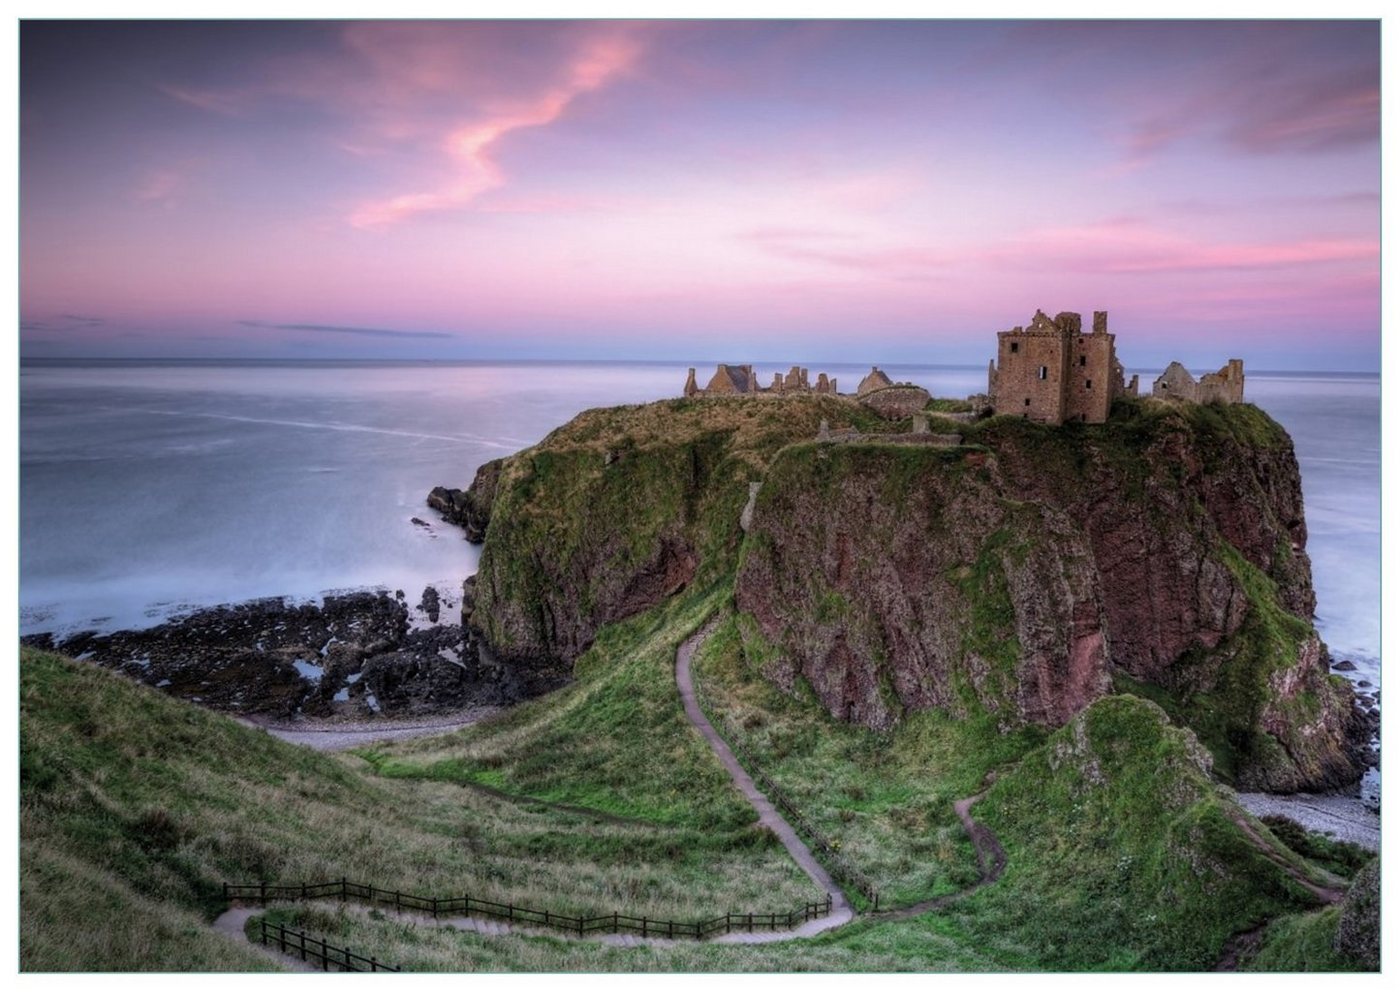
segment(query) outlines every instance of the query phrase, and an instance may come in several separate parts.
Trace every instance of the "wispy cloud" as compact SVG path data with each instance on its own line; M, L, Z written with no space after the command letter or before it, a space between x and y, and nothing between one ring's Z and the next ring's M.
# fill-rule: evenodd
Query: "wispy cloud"
M176 205L187 184L188 178L184 171L171 168L160 168L147 173L140 181L133 192L134 198L140 202L169 207Z
M771 256L795 261L815 263L903 281L935 278L958 257L954 252L921 245L874 246L862 243L860 238L848 232L810 228L768 227L742 232L738 238Z
M241 320L237 322L243 326L277 330L337 334L369 337L388 338L443 339L457 336L447 332L420 331L313 324L282 324L251 320Z
M30 317L21 318L20 327L21 331L40 332L68 332L94 328L105 325L107 321L100 317L63 313L55 316L42 318Z
M1256 155L1322 152L1378 142L1380 133L1380 95L1378 69L1373 65L1350 66L1339 69L1302 64L1288 67L1286 72L1269 62L1239 66L1204 77L1184 88L1180 97L1167 97L1173 102L1131 126L1122 140L1125 155L1118 167L1119 173L1136 170L1178 142L1194 137L1213 138L1238 151Z
M167 97L220 116L252 116L263 101L300 102L339 120L329 139L334 146L355 158L372 159L403 152L419 163L406 178L386 180L407 189L368 198L349 208L346 219L357 228L386 227L420 214L465 209L484 193L507 185L499 154L504 140L523 130L548 126L564 118L580 97L601 89L630 71L644 49L645 26L619 22L542 25L537 28L508 23L482 25L470 31L452 30L431 22L348 24L340 29L340 50L334 54L310 53L274 60L261 67L256 80L220 87L167 84L159 88ZM149 188L153 198L164 189L152 176Z
M1121 217L1090 224L1032 230L1014 239L976 252L979 259L1003 265L1042 268L1049 266L1063 271L1138 274L1281 269L1337 262L1362 262L1379 260L1379 244L1375 238L1318 237L1256 242L1210 242L1163 230L1134 217Z
M627 34L611 34L587 40L568 62L563 79L524 101L514 101L494 108L475 120L453 126L442 138L442 147L451 163L450 172L429 189L395 195L363 203L352 212L348 220L356 227L367 228L389 225L421 213L464 208L484 192L505 185L505 177L496 157L501 141L521 129L542 127L559 119L579 96L596 90L621 74L634 62L639 48L636 38Z

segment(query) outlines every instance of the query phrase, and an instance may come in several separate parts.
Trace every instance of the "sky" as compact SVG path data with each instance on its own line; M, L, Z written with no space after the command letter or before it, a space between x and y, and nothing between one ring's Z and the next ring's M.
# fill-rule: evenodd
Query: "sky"
M994 353L994 333L1049 312L1105 310L1127 366L1214 368L1233 356L1258 369L1378 370L1380 345L1379 27L1377 22L1076 21L28 22L20 30L20 329L22 357L483 358L983 363Z

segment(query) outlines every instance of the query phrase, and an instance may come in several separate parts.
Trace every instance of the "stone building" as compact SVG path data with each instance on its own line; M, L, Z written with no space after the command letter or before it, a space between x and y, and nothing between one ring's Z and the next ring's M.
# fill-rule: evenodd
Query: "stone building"
M1064 311L1052 319L1039 309L1028 325L998 333L998 357L989 364L988 399L996 413L1017 415L1052 425L1070 421L1101 423L1107 419L1114 399L1122 395L1137 395L1137 377L1125 386L1123 367L1115 355L1114 336L1107 331L1107 311L1095 311L1091 333L1083 334L1081 314Z
M1244 368L1242 359L1231 359L1216 373L1207 373L1198 381L1178 362L1172 362L1160 377L1154 381L1152 392L1153 398L1203 403L1217 403L1234 404L1243 402L1244 380Z
M862 379L857 388L857 400L889 421L903 419L923 410L931 399L930 393L924 388L909 382L894 383L879 367L872 366L872 371Z
M877 367L873 366L871 372L861 380L857 388L857 396L863 396L875 390L889 387L894 384L885 373Z

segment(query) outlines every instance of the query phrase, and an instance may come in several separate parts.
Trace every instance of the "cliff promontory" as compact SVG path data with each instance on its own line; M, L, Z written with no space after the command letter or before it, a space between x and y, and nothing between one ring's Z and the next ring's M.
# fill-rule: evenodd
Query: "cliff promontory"
M1355 779L1351 689L1327 673L1325 652L1309 620L1314 606L1297 464L1288 434L1256 407L1127 402L1104 424L1046 427L1009 417L953 426L936 443L836 397L804 396L776 400L698 399L586 412L533 448L483 467L470 490L435 493L484 543L472 624L501 664L566 672L604 625L642 611L688 585L732 582L749 660L787 692L810 692L836 718L886 730L915 710L990 711L1002 726L1062 726L1094 699L1120 690L1150 697L1197 734L1213 753L1218 772L1243 787L1283 791L1331 786Z

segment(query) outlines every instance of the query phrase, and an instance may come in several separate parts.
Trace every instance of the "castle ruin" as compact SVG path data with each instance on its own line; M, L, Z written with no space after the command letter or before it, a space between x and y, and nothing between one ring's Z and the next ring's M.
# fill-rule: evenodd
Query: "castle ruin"
M1244 378L1244 368L1242 359L1231 359L1217 372L1204 374L1198 382L1179 362L1172 362L1160 377L1153 382L1152 396L1159 399L1203 403L1219 403L1234 404L1243 402Z
M1107 420L1114 398L1137 394L1137 376L1125 385L1123 367L1116 357L1113 334L1108 332L1107 311L1094 312L1092 333L1082 333L1082 319L1079 313L1063 312L1052 319L1038 309L1029 324L998 333L998 353L988 370L988 399L996 414L1012 414L1054 426L1069 421L1101 423Z
M721 363L705 387L698 387L695 368L689 368L683 393L686 397L709 396L749 396L763 394L781 395L786 394L838 394L836 377L828 378L827 373L819 373L815 386L809 382L809 369L793 366L786 375L775 373L771 386L761 387L751 365L730 365Z
M1063 311L1052 318L1038 309L1028 324L997 333L997 357L988 364L988 394L969 398L978 410L949 416L975 419L986 407L996 414L1012 415L1053 426L1068 422L1102 423L1108 420L1115 399L1139 395L1139 376L1128 378L1115 350L1115 334L1109 333L1107 311L1094 311L1091 331L1084 333L1080 313ZM787 374L775 373L770 386L760 386L752 365L719 365L705 387L698 386L695 368L689 369L683 393L687 397L734 396L839 395L836 378L821 373L813 385L807 369L794 365ZM1179 362L1172 362L1154 383L1151 394L1154 399L1198 403L1244 403L1244 371L1242 359L1231 359L1220 370L1196 380ZM849 398L893 421L918 416L932 400L928 390L909 382L896 382L874 365Z

